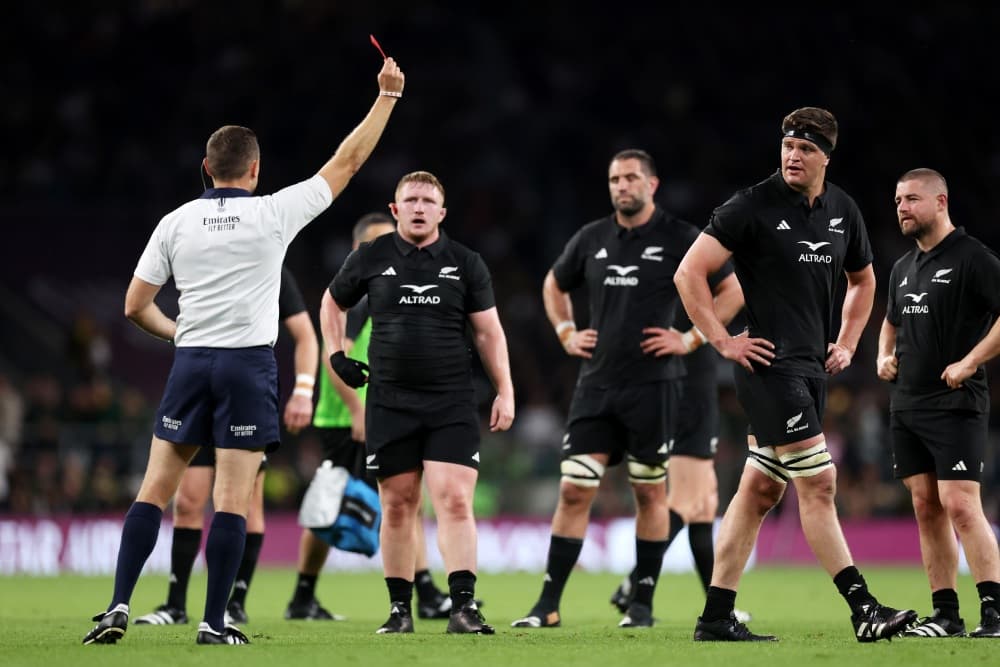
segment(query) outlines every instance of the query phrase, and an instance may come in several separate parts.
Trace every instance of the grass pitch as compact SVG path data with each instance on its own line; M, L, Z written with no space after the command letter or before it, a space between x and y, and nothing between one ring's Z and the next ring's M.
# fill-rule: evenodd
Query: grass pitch
M81 647L82 636L92 627L89 617L106 606L112 585L111 577L0 578L0 664L8 666L82 667L208 665L213 667L298 666L514 667L571 665L577 667L738 665L775 667L825 665L996 665L1000 641L961 639L912 639L861 645L854 640L847 607L826 575L817 568L777 568L752 570L745 578L737 605L754 613L753 630L780 636L779 644L702 644L691 640L695 620L703 605L703 594L694 574L661 576L655 602L656 627L646 630L623 630L615 627L620 617L607 601L619 577L575 572L569 583L562 606L563 628L532 630L510 629L510 621L528 612L540 589L540 575L482 575L478 587L487 620L497 628L496 636L451 636L444 634L446 622L416 620L416 634L401 636L376 636L374 632L389 612L383 581L377 574L322 574L317 594L328 609L349 616L346 622L288 622L281 618L296 579L291 570L261 570L255 577L248 599L250 622L243 627L254 643L244 647L204 647L193 644L204 598L205 574L194 575L188 600L192 624L181 626L131 626L119 645ZM916 608L921 615L929 612L929 592L922 570L863 568L872 589L887 605ZM132 602L133 617L152 610L166 598L166 577L143 577ZM970 630L978 623L979 607L973 582L966 576L958 582L963 614Z

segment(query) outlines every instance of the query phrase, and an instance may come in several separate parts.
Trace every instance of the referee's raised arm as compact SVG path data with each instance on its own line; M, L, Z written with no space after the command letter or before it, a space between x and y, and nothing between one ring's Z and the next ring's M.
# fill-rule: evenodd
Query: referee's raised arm
M405 80L403 73L392 57L385 59L381 70L378 75L379 94L368 113L359 125L343 140L333 156L317 172L327 181L334 199L342 192L351 178L368 158L382 135L395 104L401 98Z

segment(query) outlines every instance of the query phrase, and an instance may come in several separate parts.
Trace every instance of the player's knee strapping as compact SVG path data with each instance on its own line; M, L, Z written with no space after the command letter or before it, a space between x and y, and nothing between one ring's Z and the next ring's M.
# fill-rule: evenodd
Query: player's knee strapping
M832 458L828 451L824 440L805 450L784 453L779 456L782 465L789 477L808 477L816 475L833 466Z
M750 447L747 464L757 469L772 479L782 483L787 483L790 478L814 476L833 466L832 458L827 449L825 441L822 441L805 450L789 452L778 455L773 447Z
M773 447L765 446L750 446L748 452L747 465L751 466L777 482L783 483L787 483L789 478L778 456Z
M588 454L578 454L569 456L562 460L560 467L563 480L582 487L598 487L607 467Z
M647 463L643 463L629 456L627 461L629 481L634 484L656 484L664 481L667 473L666 462L655 463L651 464Z

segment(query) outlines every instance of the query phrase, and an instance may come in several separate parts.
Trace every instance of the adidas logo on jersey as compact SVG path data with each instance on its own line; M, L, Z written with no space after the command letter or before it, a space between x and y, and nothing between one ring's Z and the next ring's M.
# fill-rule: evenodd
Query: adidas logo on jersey
M606 248L601 248L594 256L595 259L606 259L608 256L608 252L607 254Z
M950 469L953 471L967 471L968 469L963 459L958 462Z
M908 277L904 277L904 278L900 283L898 287L901 288L907 285L908 283Z
M478 450L471 458L472 460L477 462L478 464L480 461L480 456Z
M396 276L397 274L393 267L391 266L384 271L383 271L381 275L386 276Z
M791 229L789 225L786 221L787 220L782 219L775 229L780 230L789 230Z

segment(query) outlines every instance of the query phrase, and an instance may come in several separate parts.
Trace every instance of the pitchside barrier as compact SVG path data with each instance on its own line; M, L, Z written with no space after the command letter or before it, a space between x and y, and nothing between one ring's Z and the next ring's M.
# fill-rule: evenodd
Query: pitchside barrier
M72 516L45 518L0 516L0 575L56 575L62 573L105 575L113 573L120 537L122 516ZM536 519L503 518L478 521L479 570L483 572L543 571L550 539L550 522ZM843 528L856 562L864 564L920 564L919 540L914 519L844 521ZM592 521L578 564L585 570L625 573L634 565L634 519L626 518ZM748 566L785 563L815 564L815 560L803 538L796 513L766 519L757 546ZM274 513L267 516L267 530L259 562L264 566L295 567L300 530L294 513ZM380 553L369 559L362 555L332 550L325 569L341 571L380 570ZM164 574L168 572L172 534L170 519L166 517L161 527L157 545L144 571ZM686 532L681 532L664 559L664 571L681 572L694 570ZM429 555L431 569L442 569L441 557L433 547ZM436 545L436 525L429 521L426 526L428 544ZM195 569L203 569L203 558L200 554ZM963 553L960 568L968 572Z

